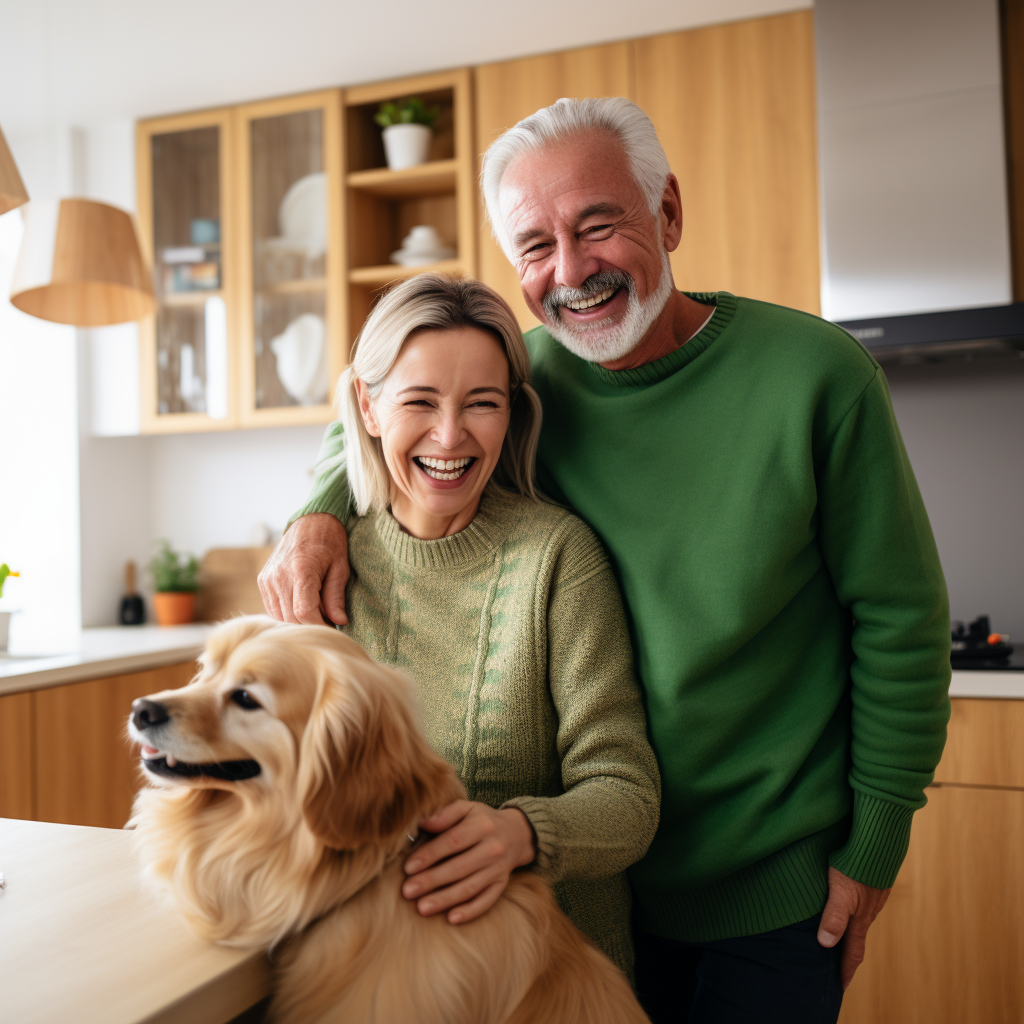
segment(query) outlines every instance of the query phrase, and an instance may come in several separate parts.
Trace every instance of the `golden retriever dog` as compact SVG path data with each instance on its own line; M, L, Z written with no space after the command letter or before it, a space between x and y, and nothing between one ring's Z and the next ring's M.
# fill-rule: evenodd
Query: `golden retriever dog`
M147 786L138 794L132 818L148 875L167 889L195 932L217 942L272 951L276 978L269 1016L286 1024L546 1024L638 1024L647 1020L623 975L559 910L547 885L530 870L515 872L498 904L478 919L454 926L441 915L424 917L401 894L404 861L419 820L465 794L455 771L430 749L416 721L413 689L403 674L373 662L355 642L329 627L280 625L265 617L244 617L220 625L210 636L197 677L185 687L135 701L128 732L141 746Z

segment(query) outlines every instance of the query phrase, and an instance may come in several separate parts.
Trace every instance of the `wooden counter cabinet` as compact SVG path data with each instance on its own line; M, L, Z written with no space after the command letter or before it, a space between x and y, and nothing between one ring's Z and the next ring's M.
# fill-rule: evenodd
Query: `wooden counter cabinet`
M182 686L196 673L194 661L141 672L7 695L0 698L0 816L70 824L120 828L127 822L138 785L137 749L127 739L126 726L133 699L162 690Z
M948 742L925 808L915 814L909 851L887 905L868 934L867 957L845 997L839 1024L1018 1024L1024 1020L1024 700L954 699Z

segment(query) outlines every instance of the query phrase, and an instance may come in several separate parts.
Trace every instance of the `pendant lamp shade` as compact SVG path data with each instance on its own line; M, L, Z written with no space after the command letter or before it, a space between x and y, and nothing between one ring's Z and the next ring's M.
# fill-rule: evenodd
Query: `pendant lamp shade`
M82 199L32 201L25 210L25 231L12 286L11 301L18 309L42 319L82 327L95 327L138 320L152 313L156 307L149 271L142 255L132 217L127 212L103 203Z
M28 195L8 146L1 130L0 133L0 215L23 204L28 201Z

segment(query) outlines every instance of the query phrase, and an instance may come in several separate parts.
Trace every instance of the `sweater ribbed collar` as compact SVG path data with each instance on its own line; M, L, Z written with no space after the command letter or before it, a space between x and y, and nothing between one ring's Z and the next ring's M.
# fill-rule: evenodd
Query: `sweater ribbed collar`
M690 362L706 350L731 322L736 310L736 297L730 293L723 291L710 293L688 292L682 293L698 302L708 305L714 304L716 308L710 320L698 333L679 348L657 360L632 369L613 371L594 363L587 364L602 381L619 386L641 386L655 384L665 379Z
M435 540L422 540L405 532L389 510L378 513L375 520L375 529L382 544L392 558L410 567L439 569L450 568L470 562L496 549L507 534L512 503L508 496L492 487L484 490L477 514L468 526L456 534Z

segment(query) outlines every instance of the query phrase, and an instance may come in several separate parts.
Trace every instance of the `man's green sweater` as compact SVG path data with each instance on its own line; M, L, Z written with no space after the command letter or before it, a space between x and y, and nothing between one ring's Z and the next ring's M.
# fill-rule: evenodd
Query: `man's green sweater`
M691 296L717 309L703 330L678 350L638 369L613 372L573 356L539 327L526 336L545 416L537 465L540 487L588 521L607 547L625 599L663 790L661 821L650 851L630 872L640 927L670 939L703 941L766 931L808 918L825 905L828 864L855 880L881 889L891 885L907 850L911 821L941 755L949 711L948 600L931 530L896 424L883 373L851 336L814 316L722 293ZM344 520L349 502L343 474L323 474L302 513L328 510ZM322 455L340 450L340 429L330 428Z

